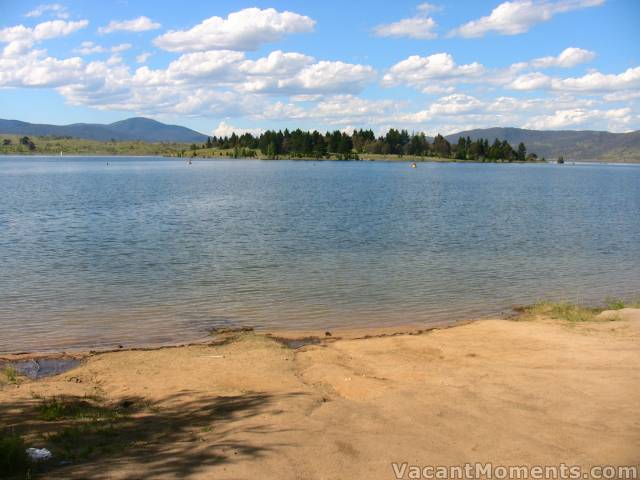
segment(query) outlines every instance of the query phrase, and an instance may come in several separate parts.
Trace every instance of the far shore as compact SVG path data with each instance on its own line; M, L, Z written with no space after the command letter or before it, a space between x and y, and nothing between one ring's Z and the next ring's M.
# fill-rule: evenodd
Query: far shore
M433 329L419 327L258 333L246 329L218 331L207 343L172 347L133 349L82 355L80 365L59 375L34 380L12 374L0 383L0 423L18 435L24 445L51 449L54 459L31 467L32 478L105 479L153 478L226 479L259 479L396 478L391 463L415 465L463 465L476 462L498 465L577 465L586 472L593 465L640 466L640 308L624 308L597 313L587 309L542 306L510 319L482 320Z
M556 162L556 158L532 158L522 161L514 158L508 159L459 159L454 156L434 156L433 152L420 155L371 153L354 149L350 155L331 153L318 157L289 153L272 156L264 154L260 149L251 149L225 148L174 142L152 142L127 140L114 142L90 140L77 138L47 137L32 136L36 148L32 149L20 143L20 136L14 135L0 134L0 137L10 140L12 144L6 145L0 144L0 157L22 156L29 157L47 156L78 157L160 157L188 159L239 159L323 161L328 160L351 161L431 162L472 163L540 164ZM604 158L574 158L570 155L564 155L565 163L577 162L600 163L640 163L640 157L633 155L626 157L608 155Z
M555 164L556 160L518 161L496 161L484 162L477 160L461 160L452 158L430 157L424 157L409 155L362 155L357 159L352 159L301 157L283 157L271 159L261 155L254 157L235 157L230 153L223 153L216 155L197 155L193 157L162 153L149 153L145 154L133 153L108 153L100 152L78 153L63 153L63 155L54 152L48 153L30 153L26 152L14 153L0 152L0 158L24 157L29 158L49 158L54 157L63 159L68 158L81 158L85 157L94 158L163 158L169 160L197 161L208 160L243 160L272 161L287 160L291 161L314 162L332 161L337 162L356 162L433 163L482 164L488 165L503 164L531 164L535 165L546 164ZM564 165L577 164L635 165L640 164L640 159L636 158L628 159L573 159L567 158Z

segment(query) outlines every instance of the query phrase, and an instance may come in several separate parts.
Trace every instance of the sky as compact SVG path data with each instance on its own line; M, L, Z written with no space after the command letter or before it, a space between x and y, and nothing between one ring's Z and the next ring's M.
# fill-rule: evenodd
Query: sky
M417 132L448 134L467 129L503 126L550 130L606 130L618 132L640 130L640 1L634 0L467 0L422 2L369 0L365 2L326 1L228 1L74 0L46 3L35 1L0 0L0 118L59 124L84 122L109 123L136 115L189 127L212 136L290 128L349 131L355 128L370 128L379 134L392 127Z

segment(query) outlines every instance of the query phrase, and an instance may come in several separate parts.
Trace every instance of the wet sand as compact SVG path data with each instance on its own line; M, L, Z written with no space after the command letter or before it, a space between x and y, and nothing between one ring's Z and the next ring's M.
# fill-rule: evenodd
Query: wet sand
M423 332L402 330L331 332L295 332L277 337L297 338L314 337L320 339L295 350L268 335L249 332L222 334L210 344L148 350L134 350L90 355L78 367L58 376L0 386L0 422L25 435L30 446L46 446L45 435L65 426L65 420L46 422L38 417L38 405L50 398L101 398L103 402L133 410L114 428L121 447L106 454L92 454L69 465L51 467L41 478L142 479L178 478L209 479L282 479L395 478L391 462L405 462L416 465L463 465L468 462L491 462L495 465L639 465L640 456L640 309L617 310L617 320L596 322L574 324L541 318L523 321L488 320Z

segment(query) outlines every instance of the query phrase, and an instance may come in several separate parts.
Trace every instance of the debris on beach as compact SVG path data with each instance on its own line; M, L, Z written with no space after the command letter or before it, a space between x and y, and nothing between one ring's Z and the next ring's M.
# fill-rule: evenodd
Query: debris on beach
M26 448L26 452L31 461L38 462L47 461L52 458L52 453L48 449L44 448L35 448Z

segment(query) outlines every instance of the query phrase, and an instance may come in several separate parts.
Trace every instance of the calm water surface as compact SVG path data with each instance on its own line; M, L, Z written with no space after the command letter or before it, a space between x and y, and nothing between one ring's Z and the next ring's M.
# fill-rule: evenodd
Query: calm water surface
M253 325L259 328L325 328L426 323L498 314L511 306L547 298L596 303L611 295L630 297L640 294L640 166L423 164L412 170L407 163L362 162L198 161L189 166L180 160L125 158L11 158L0 159L0 352L175 341L199 337L215 326Z

